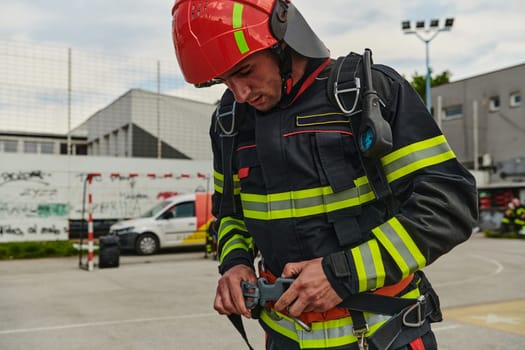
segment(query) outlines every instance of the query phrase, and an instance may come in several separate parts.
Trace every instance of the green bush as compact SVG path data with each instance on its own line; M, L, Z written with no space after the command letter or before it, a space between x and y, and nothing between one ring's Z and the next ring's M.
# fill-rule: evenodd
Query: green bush
M78 255L78 251L73 246L72 242L68 241L46 241L44 242L18 242L0 243L0 260L23 259L72 256Z
M519 234L520 233L514 231L503 233L500 232L495 230L485 230L484 233L486 237L491 238L498 238L525 239L525 235Z

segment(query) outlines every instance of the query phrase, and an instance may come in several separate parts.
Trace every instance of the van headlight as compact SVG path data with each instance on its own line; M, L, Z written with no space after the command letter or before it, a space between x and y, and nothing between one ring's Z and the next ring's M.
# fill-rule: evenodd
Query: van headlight
M135 227L133 226L128 226L130 227L126 227L118 229L114 229L110 232L113 234L121 235L128 234L134 232Z

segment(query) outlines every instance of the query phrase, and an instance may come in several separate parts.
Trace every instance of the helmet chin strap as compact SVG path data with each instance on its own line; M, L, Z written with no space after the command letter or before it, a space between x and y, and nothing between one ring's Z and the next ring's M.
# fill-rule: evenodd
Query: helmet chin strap
M279 64L279 68L281 77L282 85L282 90L283 96L291 93L292 87L292 56L290 47L284 43L279 43L271 48L273 52L277 55Z

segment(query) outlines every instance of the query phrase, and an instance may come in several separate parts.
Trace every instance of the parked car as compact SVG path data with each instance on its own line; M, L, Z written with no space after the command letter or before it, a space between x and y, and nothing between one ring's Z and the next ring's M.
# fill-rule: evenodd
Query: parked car
M110 235L118 235L121 250L132 250L141 255L148 255L156 253L162 248L191 245L205 245L206 232L213 219L211 212L211 194L205 193L193 193L176 195L160 202L138 218L118 222L110 227Z

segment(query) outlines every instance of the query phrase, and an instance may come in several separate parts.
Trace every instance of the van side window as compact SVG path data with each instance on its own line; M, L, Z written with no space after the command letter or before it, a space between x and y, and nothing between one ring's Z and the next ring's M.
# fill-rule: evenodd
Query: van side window
M171 210L174 218L193 217L195 216L195 207L194 202L183 202L185 203L180 203L178 204Z

